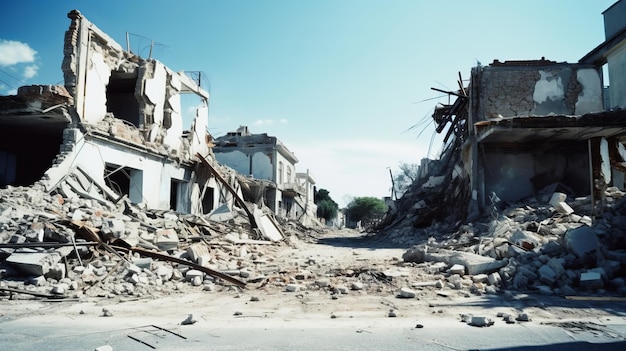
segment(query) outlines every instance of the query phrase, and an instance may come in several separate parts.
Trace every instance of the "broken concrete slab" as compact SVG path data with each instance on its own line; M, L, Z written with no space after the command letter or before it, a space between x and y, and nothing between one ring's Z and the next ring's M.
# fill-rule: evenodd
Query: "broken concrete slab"
M564 240L566 246L570 252L574 253L577 257L582 258L598 249L599 245L598 237L593 229L585 225L583 225L577 228L568 230L565 235Z
M208 214L208 218L215 221L222 222L228 221L234 218L234 216L231 210L227 204L223 204L212 211Z
M195 243L190 245L187 249L187 253L192 261L201 265L208 263L211 259L209 252L208 247L202 243Z
M415 298L416 296L416 292L411 289L406 287L402 287L398 293L398 297L403 298Z
M448 273L452 275L453 274L457 274L461 276L463 276L465 273L465 266L464 266L460 264L454 264L453 266L448 269Z
M57 252L15 252L5 260L6 262L12 265L25 274L33 276L42 276L48 273L61 259L61 255Z
M159 249L164 251L173 250L178 247L179 239L177 233L172 229L160 229L156 231L155 242Z
M467 274L474 275L484 273L486 274L494 272L508 264L508 259L497 260L493 258L479 255L467 252L457 251L442 249L438 249L434 252L430 252L424 247L415 246L403 255L404 260L411 259L419 259L423 257L424 261L444 262L451 265L458 264L464 266Z
M573 214L574 210L565 202L567 198L567 195L563 193L555 192L552 196L549 203L557 210L557 212L567 215Z
M254 217L259 229L263 236L265 238L271 241L276 242L283 240L283 235L275 222L267 215L255 206L254 213Z
M595 290L603 288L604 284L600 272L585 272L581 273L579 282L581 287L591 290Z

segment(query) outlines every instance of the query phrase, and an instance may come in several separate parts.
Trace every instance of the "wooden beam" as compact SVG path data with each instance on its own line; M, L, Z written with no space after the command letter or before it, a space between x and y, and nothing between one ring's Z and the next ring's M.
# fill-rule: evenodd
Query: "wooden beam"
M229 190L233 196L237 204L245 211L247 215L252 228L259 228L253 215L248 208L244 200L240 198L235 190L207 160L199 153L197 153L196 156L201 161L203 165L207 166L210 171L216 178L219 181Z

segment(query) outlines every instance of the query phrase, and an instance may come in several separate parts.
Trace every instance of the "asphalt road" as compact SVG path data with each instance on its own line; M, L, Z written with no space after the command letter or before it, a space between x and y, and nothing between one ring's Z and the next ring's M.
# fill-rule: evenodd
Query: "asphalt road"
M577 324L556 326L530 322L511 325L497 323L490 327L478 328L457 321L421 320L419 329L412 318L344 319L281 321L258 318L243 318L235 322L222 323L218 320L203 320L191 325L172 324L163 319L154 320L154 324L139 324L145 319L126 320L120 323L109 317L84 321L79 319L61 321L44 319L33 325L33 319L27 318L0 321L0 350L95 350L98 346L109 345L115 350L275 350L488 350L626 350L626 321L620 318L616 323L583 325Z

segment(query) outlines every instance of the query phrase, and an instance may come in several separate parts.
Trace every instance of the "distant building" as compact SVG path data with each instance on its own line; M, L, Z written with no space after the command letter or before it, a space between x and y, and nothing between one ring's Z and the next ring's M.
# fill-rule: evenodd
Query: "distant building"
M263 204L268 207L278 216L289 219L297 219L305 222L316 217L316 208L313 200L315 180L309 171L305 173L297 173L295 165L298 161L297 157L275 136L269 136L265 133L261 134L251 134L247 126L240 126L237 130L215 139L213 151L218 162L232 168L239 173L248 176L251 181L248 185L253 188L250 193L256 194L258 200L262 200Z

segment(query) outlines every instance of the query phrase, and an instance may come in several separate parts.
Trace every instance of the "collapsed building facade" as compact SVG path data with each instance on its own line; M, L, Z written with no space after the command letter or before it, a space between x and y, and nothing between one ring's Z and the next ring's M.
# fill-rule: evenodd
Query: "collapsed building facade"
M71 24L65 36L63 67L65 86L30 86L20 87L16 96L2 97L0 110L1 142L0 186L28 186L40 180L48 192L61 184L66 195L78 190L68 188L60 181L68 177L88 178L103 189L108 189L104 194L113 199L126 196L135 204L143 203L149 208L178 211L182 213L209 213L220 201L219 185L211 174L197 169L196 153L206 157L210 154L207 131L209 94L183 72L175 72L154 59L144 59L124 49L85 18L76 10L68 14ZM188 129L184 129L181 95L192 94L198 103ZM36 140L37 147L33 148L32 140Z
M427 227L434 223L446 223L451 229L489 213L494 208L558 190L573 198L590 196L592 205L588 215L597 215L603 203L605 188L612 186L624 190L626 151L623 142L626 137L626 92L625 86L626 38L625 1L617 2L604 12L606 40L577 63L554 62L546 59L502 62L495 60L490 65L473 67L468 81L463 80L459 72L459 90L453 91L435 90L449 94L449 103L437 105L432 116L438 133L444 133L444 150L438 160L422 159L416 181L396 206L400 210L389 215L384 225L389 228L408 220L401 215L408 212L409 221L416 227ZM610 88L605 87L603 69L608 72Z
M380 229L390 240L402 243L423 242L405 253L405 261L422 263L432 261L462 265L466 274L487 273L491 284L509 289L522 290L531 289L546 294L573 295L580 288L603 292L606 288L625 294L626 250L624 225L626 206L624 198L626 162L626 107L623 89L626 57L626 1L620 0L605 12L606 41L576 63L555 62L546 59L502 62L495 60L489 65L473 67L467 84L459 75L459 90L446 92L450 102L436 106L433 116L437 133L444 133L444 148L438 160L423 159L419 167L417 179L387 215ZM611 88L604 87L603 70L607 63Z
M459 79L460 90L448 92L455 102L437 106L433 115L439 133L447 130L444 140L446 146L439 160L422 160L417 181L399 203L401 208L403 201L412 202L420 194L426 195L412 205L417 227L430 225L434 221L444 221L455 226L468 219L474 219L505 203L512 203L541 194L550 194L558 190L574 197L591 196L594 203L601 205L604 190L611 185L624 190L624 164L626 153L622 142L625 135L626 113L620 109L605 110L601 67L586 63L560 63L542 60L494 62L488 66L479 66L472 69L469 85L465 87Z
M265 134L251 134L247 126L242 126L235 131L215 139L212 150L218 163L231 167L242 175L248 175L240 181L246 184L247 191L243 194L253 203L261 202L275 213L283 218L300 220L303 224L309 224L316 216L317 208L314 202L315 180L310 171L304 172L296 172L296 165L298 159L278 138Z
M68 290L85 292L105 280L112 283L90 292L101 296L106 289L113 294L153 294L163 290L178 291L184 281L195 285L229 283L243 288L250 273L241 257L246 257L246 247L235 257L224 245L250 245L253 257L256 246L285 240L285 230L292 230L296 224L317 224L313 194L315 181L310 172L295 173L296 158L279 142L275 142L267 156L275 161L282 154L286 181L273 170L269 179L275 194L271 201L259 201L267 194L257 197L259 183L247 175L258 175L257 170L238 174L236 170L218 163L213 152L213 139L207 131L209 95L191 73L176 72L155 59L142 57L124 49L75 9L69 13L70 25L65 35L62 67L65 85L36 85L20 87L16 96L0 96L0 296L10 296L14 293L48 297L51 286L53 297L66 297ZM298 221L285 227L274 215ZM279 205L280 199L292 199L294 209ZM220 244L209 244L207 238L219 235ZM264 159L257 165L263 171L267 166Z

